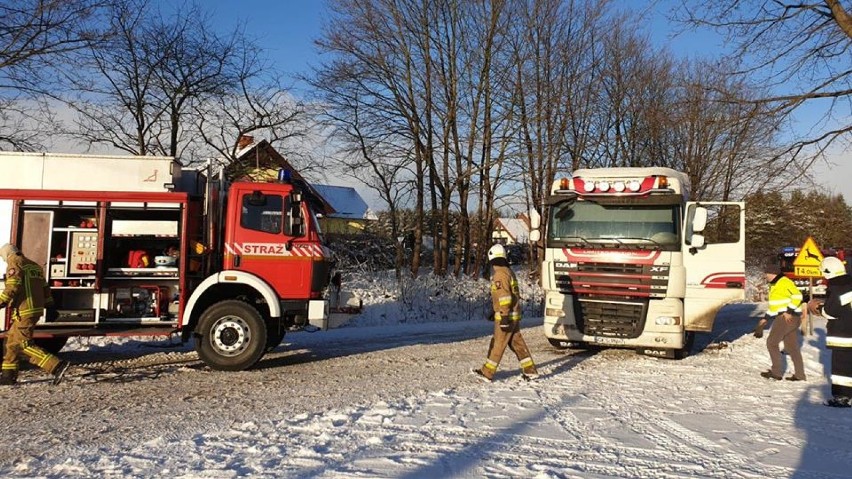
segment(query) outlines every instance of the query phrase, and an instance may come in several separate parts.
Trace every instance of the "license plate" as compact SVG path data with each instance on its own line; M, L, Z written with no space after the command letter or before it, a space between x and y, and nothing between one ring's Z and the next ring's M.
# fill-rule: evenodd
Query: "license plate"
M608 337L595 337L594 342L599 344L618 345L624 345L626 341L622 338Z

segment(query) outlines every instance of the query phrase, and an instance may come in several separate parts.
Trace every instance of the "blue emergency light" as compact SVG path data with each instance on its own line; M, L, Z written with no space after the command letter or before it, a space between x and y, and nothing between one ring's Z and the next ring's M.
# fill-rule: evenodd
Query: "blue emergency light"
M284 183L290 183L292 178L291 171L283 168L278 170L278 181Z

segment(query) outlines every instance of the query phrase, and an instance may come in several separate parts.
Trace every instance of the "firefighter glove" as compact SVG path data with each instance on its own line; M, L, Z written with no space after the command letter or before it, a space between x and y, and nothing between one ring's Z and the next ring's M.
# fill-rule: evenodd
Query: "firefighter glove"
M500 319L500 329L503 331L507 332L512 330L513 328L513 323L509 318L505 317L504 317Z
M815 315L820 315L820 309L823 305L823 301L817 299L813 299L807 303L807 308L810 314Z
M59 318L59 314L58 310L54 307L47 307L45 310L45 318L46 322L54 322Z

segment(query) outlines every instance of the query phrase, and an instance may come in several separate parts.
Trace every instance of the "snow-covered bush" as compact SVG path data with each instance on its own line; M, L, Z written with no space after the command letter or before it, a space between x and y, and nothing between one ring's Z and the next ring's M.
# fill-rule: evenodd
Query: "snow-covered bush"
M349 322L349 326L371 326L387 324L485 320L492 310L490 296L490 284L488 280L467 277L441 276L426 274L413 278L406 274L397 280L393 269L382 272L351 272L343 288L355 293L363 301L364 311ZM536 316L541 314L542 292L540 286L532 281L527 271L517 269L516 274L518 278L525 316Z

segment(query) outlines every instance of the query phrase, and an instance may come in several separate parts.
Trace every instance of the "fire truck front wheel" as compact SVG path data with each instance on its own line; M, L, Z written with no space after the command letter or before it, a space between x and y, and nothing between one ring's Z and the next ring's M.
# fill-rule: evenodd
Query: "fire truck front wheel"
M236 300L226 300L213 305L202 314L196 329L195 348L202 360L213 369L227 371L238 371L248 369L260 359L266 350L267 338L267 329L261 314L249 304Z

